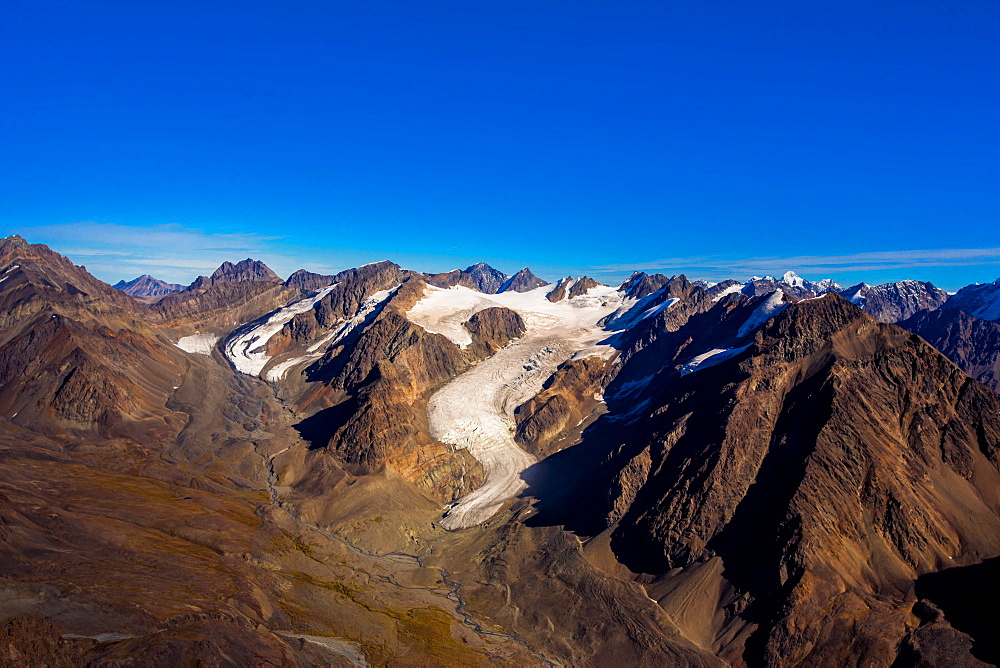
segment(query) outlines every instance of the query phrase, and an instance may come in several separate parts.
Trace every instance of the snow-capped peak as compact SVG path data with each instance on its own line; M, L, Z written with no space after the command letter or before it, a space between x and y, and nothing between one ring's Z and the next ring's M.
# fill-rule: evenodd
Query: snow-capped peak
M782 282L791 286L803 288L805 287L805 280L800 277L793 271L786 271L782 277Z

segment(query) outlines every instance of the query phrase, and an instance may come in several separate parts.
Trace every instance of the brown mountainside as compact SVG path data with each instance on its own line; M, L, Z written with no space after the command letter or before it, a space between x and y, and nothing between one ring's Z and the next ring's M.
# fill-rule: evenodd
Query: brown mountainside
M579 526L608 537L611 553L644 583L648 592L695 643L735 663L892 663L900 645L917 637L910 615L918 577L955 565L968 565L1000 554L1000 400L917 337L895 327L878 323L838 296L796 303L761 328L743 354L686 375L665 372L647 380L647 386L609 398L610 412L583 442L579 456L613 445L604 465L587 479L607 489L604 522L579 518ZM668 352L686 346L686 328L702 327L711 310L688 321L659 344L658 355L682 361L688 355ZM621 377L635 379L639 371L626 372L650 345L639 338L626 355ZM723 300L713 310L739 312L741 298ZM545 510L546 485L540 483L536 491ZM563 454L565 468L573 463L572 450Z
M409 321L406 313L429 291L427 277L385 261L327 276L298 272L283 283L259 261L229 263L150 309L49 250L14 237L0 241L0 662L22 665L178 665L215 660L224 665L667 665L975 665L997 661L995 587L1000 549L1000 399L912 332L878 321L836 294L797 303L790 293L728 294L676 277L635 275L622 286L628 297L609 317L603 356L569 357L514 414L513 438L541 460L521 474L529 487L481 525L447 533L438 523L450 502L482 485L488 470L463 448L434 441L428 428L427 402L436 390L522 336L538 336L530 317L497 305L463 316L471 343L465 347ZM972 374L994 379L996 324L945 309L917 314L905 322ZM235 337L254 331L275 309L308 297L264 346L273 357L257 376L238 373L219 344L204 354L187 354L172 342L194 330ZM543 285L526 270L503 282L486 264L432 279L491 292ZM582 278L548 289L559 303L597 284ZM576 307L539 299L544 310Z
M187 354L168 342L149 310L47 250L15 241L4 245L0 302L5 323L0 349L0 573L5 585L0 608L0 663L15 665L182 665L213 660L222 665L349 665L357 655L377 666L399 661L448 665L537 665L538 656L507 634L484 636L456 610L457 587L440 569L422 566L418 554L377 556L305 521L281 505L276 457L306 452L285 409L261 380L237 374L217 356ZM382 512L404 502L436 511L436 505L407 484L374 481L363 504ZM223 283L204 290L208 294L240 283ZM377 493L395 489L397 497Z

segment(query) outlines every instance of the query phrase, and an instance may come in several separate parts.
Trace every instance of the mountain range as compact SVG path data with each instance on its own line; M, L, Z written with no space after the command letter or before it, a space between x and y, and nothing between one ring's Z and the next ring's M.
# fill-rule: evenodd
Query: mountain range
M299 270L284 281L259 260L228 262L184 288L145 276L110 287L47 247L10 236L0 241L0 631L0 662L15 665L587 665L986 665L1000 663L996 610L1000 533L1000 280L948 293L918 280L846 287L793 274L714 283L639 271L615 287L585 276L547 283L525 268L510 277L483 263L433 275L385 261L324 275Z

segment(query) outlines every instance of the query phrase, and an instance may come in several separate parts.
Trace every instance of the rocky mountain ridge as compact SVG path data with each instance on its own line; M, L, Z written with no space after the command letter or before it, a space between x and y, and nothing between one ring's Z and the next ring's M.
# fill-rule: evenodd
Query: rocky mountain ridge
M615 288L581 276L547 284L525 269L510 278L482 263L443 274L421 274L384 261L326 276L300 270L284 282L258 260L229 264L147 308L45 248L9 239L0 242L0 425L0 548L12 556L1 569L13 594L0 607L10 648L102 661L147 658L152 664L227 655L232 662L313 663L358 656L370 663L605 665L611 662L699 665L889 664L946 655L957 661L994 660L983 614L973 616L965 569L988 569L1000 552L1000 398L965 373L996 382L995 323L940 302L930 284L864 287L864 304L852 304L832 281L810 282L793 274L711 285L676 276L636 274ZM960 301L985 316L985 288ZM868 306L890 319L921 306L897 326L877 321ZM93 586L110 576L122 586ZM143 576L146 563L165 577Z

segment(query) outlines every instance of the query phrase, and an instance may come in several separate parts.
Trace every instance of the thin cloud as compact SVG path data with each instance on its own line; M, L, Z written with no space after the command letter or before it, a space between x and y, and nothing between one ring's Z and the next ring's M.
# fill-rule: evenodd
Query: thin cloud
M91 221L77 222L19 228L19 233L28 238L47 238L53 242L83 244L82 249L91 246L141 248L174 248L182 250L213 251L259 251L269 242L284 238L253 233L214 233L178 224L166 224L147 226L133 226Z
M1000 248L984 248L980 249L949 249L882 251L837 255L809 255L742 258L725 258L720 256L682 257L668 258L632 264L601 265L593 267L589 270L597 274L618 274L629 271L695 271L705 274L736 276L783 273L789 269L800 273L831 274L865 271L873 272L891 270L930 267L953 267L978 266L1000 264Z
M21 227L15 231L28 239L48 244L64 255L84 261L90 270L110 281L145 273L154 268L158 270L158 277L170 281L186 283L193 279L193 275L210 273L224 261L233 261L247 257L267 257L266 261L282 266L295 263L292 259L268 250L284 237L249 233L214 233L178 224L136 226L84 221L83 222Z

